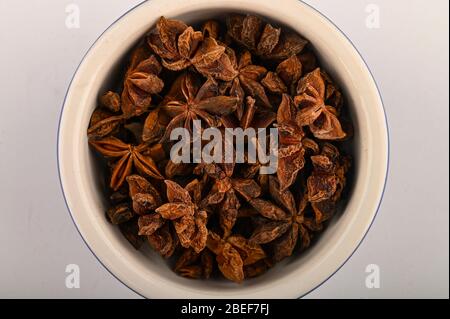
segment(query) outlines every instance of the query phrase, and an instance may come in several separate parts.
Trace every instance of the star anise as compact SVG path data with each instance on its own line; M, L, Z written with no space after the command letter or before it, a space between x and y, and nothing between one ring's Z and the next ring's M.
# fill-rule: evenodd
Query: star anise
M152 143L156 142L160 140L164 134L168 120L159 107L151 111L150 111L145 120L142 132L142 141L148 143Z
M129 203L122 203L111 207L107 210L107 214L109 219L111 223L116 225L124 223L130 220L134 217L134 214L131 209Z
M177 79L162 104L162 110L168 114L172 118L167 126L163 141L168 139L172 130L177 127L183 126L192 132L191 121L201 119L209 126L217 126L217 122L216 115L222 116L230 114L236 109L238 102L238 98L231 96L218 96L218 84L214 79L208 78L204 84L200 86L199 80L191 73L187 72Z
M275 72L269 71L264 78L261 83L272 93L279 94L287 93L291 94L295 93L296 86L302 74L302 64L299 58L295 54L279 64L277 67Z
M209 20L205 22L202 27L202 31L204 38L210 37L214 39L218 40L220 35L221 31L220 23L218 21L214 20Z
M174 271L184 277L189 278L196 279L201 278L208 279L211 275L213 268L213 257L210 251L206 249L199 253L195 252L192 248L188 249L185 249L182 255L178 259L174 267Z
M226 278L235 282L239 283L244 280L244 266L252 265L265 258L266 254L259 244L253 243L241 236L237 235L233 235L228 237L222 238L217 234L211 231L210 230L207 242L207 247L216 255L216 259L219 269L224 276Z
M287 31L282 31L278 28L274 28L271 24L266 23L257 16L251 15L232 14L228 16L226 21L228 30L228 35L241 45L245 47L257 55L267 59L282 60L286 59L301 52L308 42L297 34Z
M219 164L206 164L203 169L207 175L214 179L215 183L208 195L203 201L203 206L218 205L218 209L220 221L220 225L223 231L225 237L229 235L236 221L239 209L241 205L238 194L247 201L260 196L260 186L252 179L245 179L232 177L233 170L223 170Z
M113 134L118 131L119 127L123 122L123 115L114 115L107 111L100 109L96 109L91 116L90 125L87 132L89 138L91 139L102 138Z
M148 44L162 59L163 66L171 70L176 71L183 70L192 64L191 60L198 47L203 39L202 33L194 31L193 27L189 27L181 21L168 19L161 17L157 23L156 28L152 29L148 35Z
M225 128L230 128L232 129L240 127L244 130L248 128L253 128L257 129L266 128L272 124L276 119L276 113L264 107L256 106L256 100L251 97L252 96L247 96L245 100L245 105L243 109L243 115L240 120L239 120L236 112L227 116L222 116L220 120L222 124Z
M234 50L230 49L228 52L233 68L237 70L236 76L232 81L228 82L222 90L226 89L230 95L239 97L240 101L236 113L238 120L241 120L243 113L243 105L245 94L256 99L257 103L269 109L273 108L266 94L263 86L260 82L267 73L267 69L261 66L255 65L252 62L251 53L247 50L242 53L238 62Z
M153 211L162 204L162 200L161 196L159 192L148 180L141 176L137 175L131 175L126 178L129 186L129 196L131 197L133 210L136 214L140 215L144 215Z
M337 140L345 138L346 134L342 129L338 116L336 108L326 105L325 101L327 93L325 83L319 68L307 74L299 81L297 89L297 95L294 100L296 105L300 108L298 119L302 126L308 126L316 138L328 140Z
M312 140L305 137L305 134L298 120L297 111L293 105L292 99L287 94L283 94L281 103L278 109L277 118L280 146L278 152L278 163L277 174L282 190L286 189L293 184L298 174L303 168L305 164L305 155L306 149L311 149L315 153L319 152L318 145Z
M330 143L325 143L322 148L321 154L310 157L314 168L312 174L307 178L308 198L311 203L317 203L328 200L337 201L341 195L341 193L345 185L346 180L345 176L349 166L349 160L346 158L341 158L338 149Z
M100 102L101 106L110 111L115 113L119 111L120 110L121 102L119 94L116 93L111 91L108 91L100 97Z
M152 99L152 95L161 92L164 86L163 82L158 76L162 69L160 64L154 55L150 55L145 47L140 46L133 52L129 67L126 73L123 85L123 90L121 96L121 104L122 112L126 118L142 114L150 106Z
M167 258L172 256L179 245L179 240L177 235L173 227L169 223L165 223L165 224L149 235L146 235L147 240L150 245L155 251L159 252L162 257ZM141 221L145 216L141 216L138 221ZM144 215L147 216L152 216L150 215ZM141 226L138 227L141 229Z
M274 260L278 261L292 254L300 235L301 241L301 248L304 249L310 245L310 232L320 230L321 226L315 219L305 216L307 202L303 196L297 208L294 197L289 190L282 190L278 181L274 176L269 176L269 186L271 198L277 205L269 201L262 199L253 199L250 203L262 216L266 218L266 221L256 228L251 237L250 242L258 244L264 244L273 243L274 247Z
M221 80L227 80L234 75L228 57L225 53L225 46L220 45L213 37L209 37L204 38L202 32L196 31L182 22L161 17L158 22L156 28L150 31L147 39L149 45L162 59L163 66L170 70L177 71L183 70L192 65L202 74L206 76L211 76Z
M206 227L207 219L207 215L206 211L201 209L193 199L198 199L198 190L194 189L199 185L194 185L199 182L195 180L184 189L178 184L169 180L165 180L167 192L168 203L162 205L155 210L156 214L160 216L164 221L171 221L176 233L182 247L188 248L191 247L198 253L202 251L206 245L207 231ZM158 225L161 219L153 215L149 219L153 217L151 230L153 231L154 219ZM192 189L193 193L192 198L187 189ZM145 235L151 235L146 230Z
M162 175L159 172L155 163L151 157L143 154L148 149L148 144L142 144L135 146L122 142L121 140L115 137L106 137L99 140L90 140L89 142L99 153L108 158L118 159L118 160L113 167L110 182L110 187L115 190L118 190L125 180L127 176L131 175L133 170L133 165L139 173L157 179L163 179Z

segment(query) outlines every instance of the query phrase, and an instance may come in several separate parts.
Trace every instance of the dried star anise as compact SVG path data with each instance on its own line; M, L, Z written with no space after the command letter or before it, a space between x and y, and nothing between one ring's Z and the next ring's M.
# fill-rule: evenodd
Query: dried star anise
M300 59L295 55L293 55L279 64L274 72L270 71L266 75L262 81L262 84L271 92L276 94L280 94L287 93L291 94L295 92L296 86L302 74L303 67Z
M172 221L175 230L182 247L188 248L191 247L197 252L201 252L204 248L206 244L207 232L206 226L207 220L207 213L198 207L196 202L195 204L188 191L173 181L166 180L165 182L167 189L167 197L169 202L155 209L155 212L161 216L163 220ZM189 185L185 188L189 189ZM197 183L195 181L191 183Z
M260 128L266 128L270 126L276 119L276 114L272 111L264 107L256 106L256 100L251 97L252 96L247 96L244 108L242 117L238 120L237 112L233 115L225 116L221 117L221 121L225 128L234 128L241 127L242 129L253 128L257 129Z
M162 69L160 64L154 55L149 55L146 49L140 46L132 54L130 65L125 76L121 98L121 105L122 111L125 117L129 117L142 114L150 105L152 100L152 95L159 93L163 89L164 83L158 76Z
M205 173L216 181L210 192L203 202L203 206L218 205L218 209L221 227L225 236L229 235L236 221L238 211L241 206L238 194L247 201L260 196L260 186L252 179L236 178L232 177L233 170L223 170L218 164L206 164L204 168Z
M174 271L184 277L195 279L202 278L208 279L211 275L213 268L213 257L211 253L208 249L204 249L201 253L197 253L192 249L186 249L177 261L175 266Z
M92 113L87 130L89 145L101 155L108 181L106 219L116 225L134 248L139 249L145 242L169 262L174 272L185 278L208 279L218 275L237 283L263 274L283 259L303 252L326 226L347 194L347 178L351 159L344 154L353 132L347 113L344 96L326 71L321 69L312 44L288 28L273 25L254 15L228 14L225 23L219 20L199 21L198 28L177 20L161 17L131 53L128 65L123 75L109 91L99 93L98 107ZM230 148L235 156L229 161L224 153L212 160L194 159L194 147L200 145L202 154L214 143L203 138L192 137L192 133L203 133L212 128L221 139L222 150ZM251 129L258 135L277 129L278 146L271 144L271 134L265 134L265 144L255 141L268 152L276 150L277 168L271 175L262 173L266 160L252 155L250 146L256 146ZM172 158L173 145L177 142L170 139L174 128L186 128L191 137L186 144L191 163ZM237 141L237 136L231 140L224 138L231 131L242 132L245 149Z
M345 138L346 135L342 128L338 118L337 109L331 106L325 105L326 93L326 89L325 82L319 69L317 69L305 75L299 82L297 89L297 95L295 98L295 103L300 109L298 116L298 120L303 127L308 125L315 138L329 140L336 140Z
M300 170L302 170L305 164L305 155L306 149L311 149L314 153L318 153L318 146L312 139L306 138L301 125L298 120L297 111L294 107L291 98L287 95L283 93L282 101L278 109L277 119L280 145L278 155L278 167L277 174L282 189L284 190L293 184Z
M233 68L237 70L235 78L226 84L224 89L228 90L230 95L239 97L240 102L236 111L236 115L239 120L243 117L243 112L242 103L243 105L245 95L250 96L257 100L258 103L271 110L271 104L265 92L264 87L260 83L263 78L267 73L267 69L266 68L252 63L251 53L247 50L242 53L238 62L234 52L231 48L228 52L232 63Z
M310 231L316 231L320 230L320 226L315 219L305 217L305 203L300 202L299 206L297 211L294 195L288 190L282 190L277 179L270 176L270 194L272 199L277 205L274 204L270 201L258 199L251 201L251 205L263 216L267 218L267 222L262 223L254 232L250 239L250 243L265 244L274 242L274 260L278 261L292 254L297 243L299 235L301 239L301 246L303 249L308 247L310 243Z
M133 165L137 170L138 172L146 176L158 179L163 179L162 175L159 172L155 163L151 157L143 154L143 152L149 147L145 144L135 146L125 143L115 137L108 137L98 140L91 140L90 143L99 153L108 158L118 158L118 160L115 164L112 171L110 183L110 187L115 190L119 189L125 180L127 176L131 175L133 170Z
M244 266L251 265L266 257L264 250L257 244L251 242L239 235L229 236L224 239L210 230L207 242L207 247L216 255L216 259L219 269L226 278L239 283L243 281L244 277Z
M100 109L96 109L93 113L91 117L90 125L87 132L89 138L92 139L105 137L112 134L117 131L120 125L123 121L123 116L119 115L112 115L108 112Z
M280 28L275 28L270 24L265 22L257 16L251 15L232 14L227 17L227 23L228 33L236 42L250 50L259 56L269 59L281 60L286 59L301 52L306 45L307 41L295 33L287 31L282 32Z
M177 127L184 127L192 132L192 121L201 119L209 126L217 126L218 122L215 115L222 116L227 115L235 111L238 103L238 98L230 96L218 96L218 85L216 81L209 77L201 86L199 79L189 72L180 76L175 82L162 105L162 110L168 114L171 118L162 141L169 139L172 130Z
M203 39L203 33L199 31L194 31L194 29L181 22L176 20L172 20L161 17L158 22L156 28L151 31L148 36L148 44L162 59L163 66L171 70L176 71L183 70L192 65L202 74L206 76L211 76L222 80L226 80L233 76L233 71L230 67L231 65L228 57L225 52L225 46L218 44L214 37L207 36Z

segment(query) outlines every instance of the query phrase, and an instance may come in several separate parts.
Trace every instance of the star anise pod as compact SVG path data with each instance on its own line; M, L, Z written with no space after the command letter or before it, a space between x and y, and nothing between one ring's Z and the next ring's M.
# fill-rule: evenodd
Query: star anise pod
M295 93L296 86L302 74L302 64L299 58L295 54L279 64L276 69L275 72L269 71L261 82L271 93L277 94L281 94L286 93L291 94Z
M299 81L297 89L297 95L294 100L296 105L300 108L298 119L302 126L308 126L316 138L328 140L339 140L345 138L346 135L341 126L338 116L336 108L325 104L327 90L326 89L325 82L319 69L318 68L307 74Z
M111 207L107 210L107 214L109 219L111 223L116 225L121 224L130 220L134 217L134 214L131 209L129 203L122 203Z
M198 206L189 193L188 189L197 187L197 185L193 185L192 183L199 183L194 181L189 185L184 189L178 184L169 180L165 180L167 192L168 203L164 204L156 209L155 212L161 216L163 220L170 221L173 225L180 242L181 246L187 248L191 247L198 253L202 251L206 245L207 231L206 227L207 219L207 213ZM193 192L193 197L198 199L198 189Z
M219 39L221 31L220 23L218 21L214 20L207 20L202 26L202 31L204 38L210 37L217 40Z
M218 83L213 79L209 77L203 85L200 85L199 81L192 73L188 72L182 75L176 80L166 98L162 103L161 109L165 112L172 118L167 126L165 134L162 139L163 142L168 139L172 130L177 127L184 127L192 132L192 128L191 121L201 119L209 126L217 126L217 120L215 116L222 116L227 115L235 111L238 103L238 98L231 96L218 96Z
M204 165L204 170L208 176L214 179L215 182L207 197L203 201L203 206L218 205L218 209L220 221L220 225L223 231L225 237L231 234L231 231L236 221L239 209L241 205L238 195L248 201L250 199L259 197L261 191L259 185L252 179L245 179L232 177L233 170L223 170L220 165L212 163Z
M159 228L150 235L146 235L147 240L151 247L156 251L160 253L164 258L168 258L172 256L179 245L179 240L177 235L171 224L166 223ZM140 222L144 217L143 215L139 218ZM149 214L144 216L150 216Z
M176 71L183 70L192 65L204 76L211 76L217 79L224 80L228 80L234 76L234 71L231 67L229 59L225 52L225 46L221 45L212 37L208 37L204 38L202 32L196 31L182 22L161 17L158 22L156 27L148 34L148 44L162 59L163 66L171 70Z
M287 31L282 31L263 21L258 17L253 15L232 14L227 17L226 21L228 30L228 35L233 38L236 42L250 50L257 55L267 59L282 60L286 59L301 52L308 42L304 39L295 33Z
M152 29L148 35L148 45L161 57L163 66L174 71L179 71L184 69L191 65L191 60L203 38L202 32L194 31L193 27L189 27L181 21L168 19L161 17L157 23L156 28Z
M168 120L159 107L150 111L146 118L143 126L142 135L142 141L148 143L153 143L159 141L164 134Z
M140 215L144 215L153 211L158 207L161 206L163 201L159 192L148 180L141 176L137 175L131 175L126 178L129 186L129 194L131 198L133 210L136 214Z
M345 185L346 180L345 176L350 164L349 159L341 157L337 148L329 143L325 143L322 148L321 154L310 157L314 168L312 174L307 178L308 198L311 203L317 203L328 200L336 201L338 200Z
M178 259L174 267L174 271L183 277L195 279L202 278L207 279L210 277L213 270L213 264L214 262L212 253L208 249L204 249L203 251L199 253L196 252L191 248L184 250L182 254Z
M122 115L114 115L107 111L100 109L96 109L93 113L91 117L90 124L88 129L87 134L90 139L102 138L115 133L118 131L120 124L122 124L124 119Z
M163 82L158 76L162 69L160 64L154 55L149 54L145 47L140 46L133 52L129 67L126 73L123 85L123 90L121 96L121 104L122 112L126 118L142 114L150 106L152 99L152 95L161 92L164 86Z
M301 125L298 120L297 111L293 104L292 99L287 94L283 94L281 103L278 109L277 118L280 146L278 152L278 163L277 174L282 190L286 189L293 184L298 174L303 168L305 164L305 155L306 149L311 149L315 154L319 151L318 146L314 141L306 137Z
M256 228L251 237L249 242L260 244L274 243L274 260L278 261L292 254L297 243L299 235L301 240L301 248L304 249L310 245L310 232L321 230L321 225L313 218L309 218L305 216L307 202L302 197L297 210L294 197L289 190L282 190L278 181L274 176L269 176L269 182L270 194L272 199L276 204L263 199L253 199L250 203L262 216L266 218L266 221Z
M108 91L100 97L100 103L102 107L114 113L120 111L121 103L120 95L114 92L110 91Z
M239 283L244 280L244 266L251 265L265 258L266 254L260 245L251 242L239 235L234 235L224 238L222 238L217 234L211 231L210 230L207 242L207 247L215 254L219 269L224 276L226 278L235 282Z
M122 142L121 140L115 137L107 137L97 140L90 140L89 142L99 153L108 158L118 159L114 166L113 166L110 183L110 187L114 190L118 190L125 180L127 176L131 175L134 167L136 168L138 172L152 178L159 179L163 179L162 175L160 174L154 161L150 156L144 154L149 145L145 144L142 144L135 146Z
M245 105L243 109L243 114L239 121L238 117L236 113L226 116L222 116L220 119L225 128L235 128L240 127L244 130L248 128L253 128L257 129L266 128L270 126L276 119L276 113L264 107L261 107L256 104L256 100L250 96L245 99Z
M226 83L222 90L226 90L230 95L239 97L240 102L236 111L236 115L239 120L241 120L243 113L243 104L245 95L253 97L258 103L266 108L271 109L272 107L270 102L266 94L263 86L260 82L267 73L267 69L261 66L255 65L252 62L251 53L247 50L242 53L238 62L234 50L230 49L228 52L233 68L237 70L235 78L231 81Z

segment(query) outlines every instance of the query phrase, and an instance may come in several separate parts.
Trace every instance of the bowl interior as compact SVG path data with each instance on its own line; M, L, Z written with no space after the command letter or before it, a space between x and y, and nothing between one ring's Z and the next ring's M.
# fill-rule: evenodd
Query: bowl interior
M154 0L142 4L111 26L88 53L74 78L66 99L60 127L59 144L59 161L62 184L68 205L78 229L89 246L105 266L123 282L146 297L247 297L297 297L307 292L319 284L334 272L354 250L366 232L375 213L384 183L386 159L386 137L384 116L377 90L369 73L360 57L348 41L331 23L303 3L292 0L280 0L276 6L272 1L249 0L243 1L194 0L188 3L178 0L168 1ZM96 108L99 93L111 88L123 70L127 54L137 42L154 24L161 15L191 23L213 18L221 18L228 12L255 13L275 23L289 27L305 37L312 43L321 65L338 83L346 97L346 105L353 122L355 133L350 150L353 160L353 178L351 184L352 190L343 212L333 219L312 248L296 258L289 258L261 277L249 280L240 285L220 280L201 281L185 279L174 274L163 259L149 248L135 251L115 226L107 222L105 214L104 186L94 157L88 146L86 134L91 112ZM273 295L272 287L277 287L279 294Z

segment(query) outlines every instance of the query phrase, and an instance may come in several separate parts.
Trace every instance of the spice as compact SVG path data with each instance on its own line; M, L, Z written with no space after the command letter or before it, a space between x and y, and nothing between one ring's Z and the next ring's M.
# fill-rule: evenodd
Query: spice
M344 144L351 136L351 127L344 130L343 119L348 127L344 97L329 75L321 69L308 41L289 29L273 25L254 15L229 14L225 23L213 20L204 21L199 31L183 22L162 17L131 53L127 69L116 90L100 92L99 106L92 114L87 133L90 145L104 160L99 159L107 171L109 200L106 216L112 224L116 225L137 250L146 242L163 257L174 259L174 271L183 277L195 279L206 279L220 275L237 283L263 274L284 258L294 258L310 246L335 213L344 193L351 160L343 154ZM205 162L174 162L171 157L171 147L175 144L170 135L176 128L185 128L192 133L195 121L200 121L202 131L216 127L223 138L227 129L277 130L277 168L272 175L261 174L263 162L259 159L251 161L250 152L243 154L244 163L223 161ZM251 143L247 136L245 143ZM232 149L238 147L232 142Z

